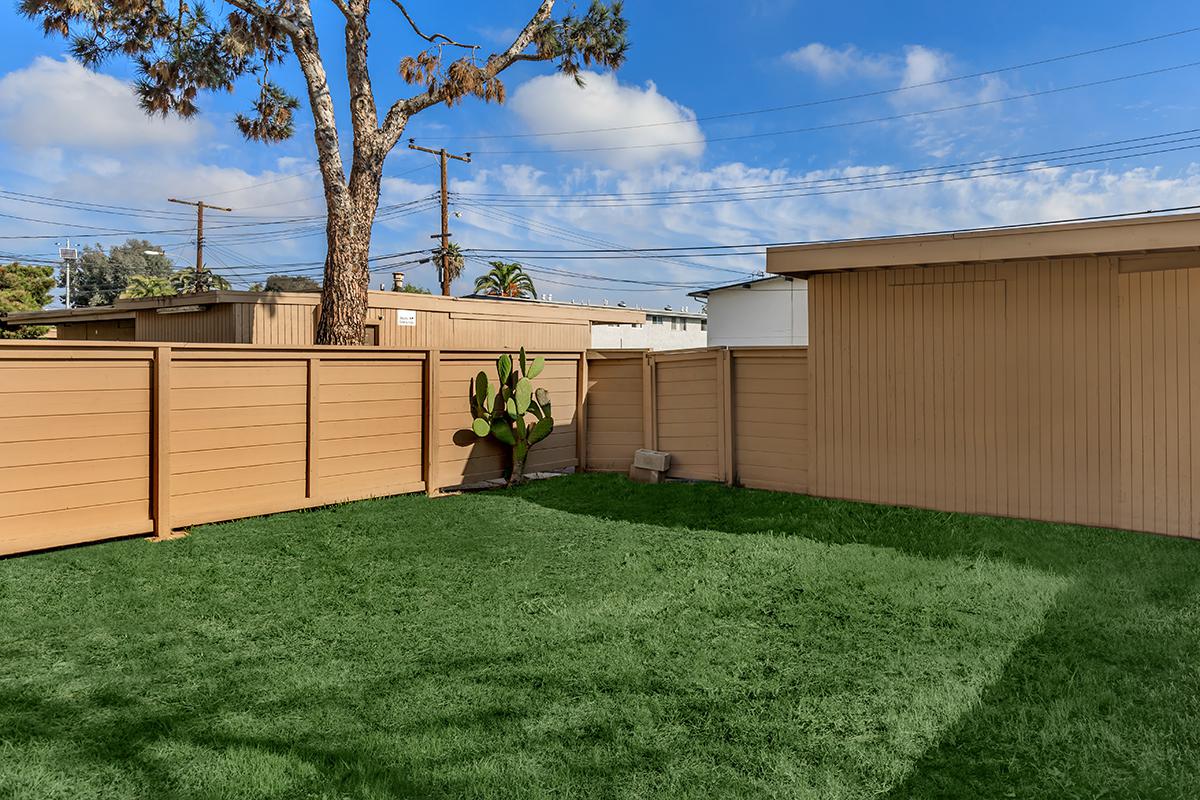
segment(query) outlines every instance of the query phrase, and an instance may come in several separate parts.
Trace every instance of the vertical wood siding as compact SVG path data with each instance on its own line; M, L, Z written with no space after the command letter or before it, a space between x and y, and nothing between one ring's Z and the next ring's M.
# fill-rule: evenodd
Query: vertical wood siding
M1192 382L1200 347L1200 327L1190 322L1200 310L1200 268L1123 270L1119 258L1085 257L816 275L811 282L814 460L811 484L814 494L940 509L1128 528L1195 537L1200 533L1192 499L1198 488L1192 467L1192 453L1200 453Z
M158 314L153 309L137 311L136 332L138 341L157 342L236 343L248 341L239 331L239 322L242 317L244 304L223 304L206 307L200 311L184 313Z
M283 345L302 346L311 345L315 340L316 317L317 307L310 305L271 303L264 303L250 306L251 312L250 343L265 345Z
M1121 483L1119 526L1194 537L1200 533L1200 378L1200 268L1120 273L1122 342L1120 347L1122 428L1120 445Z

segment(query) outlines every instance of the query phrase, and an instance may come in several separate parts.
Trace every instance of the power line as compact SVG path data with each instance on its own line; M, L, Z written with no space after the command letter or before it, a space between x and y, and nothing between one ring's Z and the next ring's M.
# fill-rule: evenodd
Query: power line
M538 208L572 207L579 208L628 208L693 205L843 194L878 190L917 187L934 184L976 180L1059 169L1196 149L1200 144L1199 136L1177 140L1192 143L1177 147L1150 149L1115 157L1099 152L1095 158L1080 158L1060 163L1044 164L1040 160L1000 165L1005 169L981 170L953 170L892 181L886 174L869 180L853 178L830 179L830 187L837 187L839 182L846 185L842 188L831 188L813 191L762 192L748 195L729 194L695 199L689 198L636 199L632 202L618 202L602 200L576 203L564 202L538 204L531 201L510 203L495 201L487 203L487 207Z
M665 284L661 285L648 282L625 281L629 283L637 284L640 288L632 288L628 286L618 286L589 285L560 280L553 277L544 277L542 273L555 276L564 274L568 276L577 276L584 279L616 281L620 279L609 279L602 276L597 276L580 273L571 273L542 266L522 261L521 266L528 271L539 276L537 281L566 287L602 291L641 292L663 293L688 288L701 288L706 284L691 284L687 285ZM488 265L486 260L476 256L467 256L468 260L484 265Z
M763 138L768 137L842 129L871 124L896 121L987 106L1062 93L1164 74L1200 66L1200 60L1187 63L1065 86L1028 92L1021 94L975 101L932 109L921 110L865 119L837 122L799 128L659 143L565 148L555 148L554 153L602 152L651 149ZM477 154L498 155L541 154L545 150L480 150Z
M490 209L493 213L487 212L468 203L465 208L471 213L508 224L520 224L533 233L538 233L534 226L542 223L497 209ZM570 232L545 223L542 227L549 229L543 232L552 237L584 244L598 244L602 246L619 248L624 246L613 242L592 237L574 235ZM672 257L659 257L659 261L687 268L726 272L740 275L744 272L715 266L702 264L694 264L684 260ZM556 234L555 230L564 231Z
M726 186L702 187L691 189L668 189L633 192L559 193L475 192L454 192L455 197L476 200L523 198L545 199L560 198L613 198L617 199L645 197L676 196L761 189L775 189L785 187L813 186L839 180L853 180L881 177L895 178L903 175L929 172L933 170L952 169L994 165L1000 162L1021 159L1042 159L1046 157L1113 146L1200 134L1200 128L1190 128L1168 132L1127 138L1096 143L1008 156L995 156L977 160L925 166L861 176L848 176L842 179L826 178Z
M915 237L973 232L1009 230L1017 228L1086 222L1158 215L1200 209L1200 204L1188 205L1075 217L967 228L944 229L877 236L852 237L836 239L808 240L745 243L730 245L689 245L670 247L657 247L597 250L496 249L483 251L474 249L464 250L465 253L512 254L535 254L539 257L566 257L570 254L590 255L601 254L613 254L614 258L625 254L674 253L681 251L705 252L753 249L807 245L847 243L861 241L886 241L910 239Z
M535 133L505 134L486 134L447 137L453 141L534 138L635 130L766 114L889 95L947 84L1074 59L1141 45L1190 34L1200 30L1198 26L1184 29L1100 47L987 70L887 89L877 90L772 107L707 115L687 119L597 128Z

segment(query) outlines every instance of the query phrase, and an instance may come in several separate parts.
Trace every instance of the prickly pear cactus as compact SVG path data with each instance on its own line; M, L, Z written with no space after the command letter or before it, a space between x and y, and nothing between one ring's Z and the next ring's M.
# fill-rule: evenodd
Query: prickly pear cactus
M496 365L497 382L493 387L484 371L479 372L471 384L470 405L473 418L472 432L480 438L492 437L510 450L512 462L507 483L511 486L524 481L526 464L529 449L550 435L554 425L549 394L545 388L534 388L532 381L544 370L545 358L540 356L530 360L522 347L516 363L507 352L498 357ZM532 415L532 421L527 421L527 415Z

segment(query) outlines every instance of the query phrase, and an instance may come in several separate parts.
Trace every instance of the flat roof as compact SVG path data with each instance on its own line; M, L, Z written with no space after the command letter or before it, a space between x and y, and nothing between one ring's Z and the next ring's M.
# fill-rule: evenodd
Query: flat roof
M1191 250L1200 248L1200 213L1136 216L1032 225L985 228L958 231L808 243L767 248L767 272L783 275L801 275L809 273L888 267L1004 260L1026 260L1056 257Z
M585 308L603 311L612 310L637 313L644 315L652 315L672 316L699 319L705 319L707 315L703 312L697 312L678 309L632 307L617 305L601 305L577 302L555 303L534 298L522 297L509 297L481 294L471 294L459 298L466 300L477 300L499 302L510 302L574 308Z
M783 280L790 281L795 279L789 275L766 275L768 276L754 278L699 290L688 293L688 297L707 297L712 293L737 288L748 288L754 285L770 281Z
M320 302L320 293L279 292L216 291L132 300L118 300L113 306L103 306L10 313L3 318L10 324L52 324L134 318L137 312L181 306L212 306L235 303L318 306ZM486 310L477 302L462 298L404 292L369 291L368 304L375 308L436 311L472 315L487 314L538 321L563 320L598 323L635 323L644 320L644 312L616 307L598 307L557 303L541 302L515 307L498 304Z

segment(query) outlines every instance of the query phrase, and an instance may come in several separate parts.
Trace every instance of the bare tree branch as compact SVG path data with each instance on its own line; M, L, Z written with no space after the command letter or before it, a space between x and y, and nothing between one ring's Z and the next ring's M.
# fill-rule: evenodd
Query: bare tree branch
M439 33L434 33L427 35L421 31L400 0L392 0L393 4L399 9L415 33L421 38L429 42L436 44L441 44L460 47L473 50L477 49L477 45L462 43L458 42L443 34Z
M552 14L555 0L542 0L538 10L505 51L489 56L483 70L486 79L493 77L517 61L534 61L547 60L536 55L524 53L540 27ZM396 101L389 110L381 127L386 145L390 148L399 139L409 118L413 114L445 100L446 85L443 83L436 88L412 97Z

